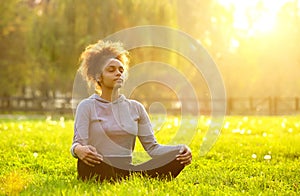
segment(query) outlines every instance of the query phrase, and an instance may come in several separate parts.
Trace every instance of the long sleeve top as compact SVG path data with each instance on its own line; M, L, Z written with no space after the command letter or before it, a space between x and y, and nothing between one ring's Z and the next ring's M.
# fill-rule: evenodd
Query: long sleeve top
M153 158L175 150L179 150L182 145L160 145L156 140L149 117L143 105L137 101L129 99L122 95L116 100L112 102L107 101L96 94L93 94L88 98L81 101L77 107L76 111L74 127L74 136L71 151L72 154L75 158L74 149L77 144L86 145L91 145L95 147L98 153L105 157L123 157L129 165L131 164L132 158L132 153L134 149L136 137L138 137L145 151Z

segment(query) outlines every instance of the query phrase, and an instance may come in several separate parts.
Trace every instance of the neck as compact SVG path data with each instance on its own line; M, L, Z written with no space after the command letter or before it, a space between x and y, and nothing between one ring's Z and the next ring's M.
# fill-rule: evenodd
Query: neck
M111 102L117 99L118 99L119 95L120 95L119 90L120 89L102 89L102 92L100 96L104 99Z

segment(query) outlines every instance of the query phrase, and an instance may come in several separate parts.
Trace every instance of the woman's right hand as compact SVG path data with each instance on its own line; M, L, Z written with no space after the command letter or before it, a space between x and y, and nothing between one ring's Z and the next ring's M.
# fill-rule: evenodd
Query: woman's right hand
M74 148L74 152L80 160L81 160L86 164L92 167L93 167L97 164L100 164L103 160L103 159L102 155L98 154L95 147L94 147L90 145L83 146L79 144Z

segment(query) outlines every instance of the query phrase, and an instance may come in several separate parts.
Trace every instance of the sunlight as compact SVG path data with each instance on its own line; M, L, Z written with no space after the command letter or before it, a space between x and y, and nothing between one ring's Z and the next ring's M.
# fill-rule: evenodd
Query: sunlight
M291 0L282 0L278 1L270 0L253 0L249 1L231 0L217 0L218 3L227 9L233 12L233 27L237 30L245 31L248 36L254 36L258 34L267 33L273 30L276 24L277 16L278 12L282 6L286 3L295 1Z

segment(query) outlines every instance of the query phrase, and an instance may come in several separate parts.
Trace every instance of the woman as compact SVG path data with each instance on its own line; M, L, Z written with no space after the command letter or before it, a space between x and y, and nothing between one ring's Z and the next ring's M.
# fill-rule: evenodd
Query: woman
M185 166L191 164L192 156L190 149L185 145L168 146L158 144L155 138L148 115L142 104L134 100L127 99L119 91L123 84L126 78L126 70L129 62L128 53L119 42L99 41L97 43L88 46L82 54L80 59L81 63L79 71L89 84L95 86L95 93L88 98L81 101L77 107L75 116L74 135L71 151L72 155L78 159L77 169L79 179L85 180L93 178L99 181L108 180L116 180L127 177L132 173L139 173L146 176L166 179L175 178L182 170ZM133 165L131 161L136 137L138 137L146 152L151 156L151 160L139 165Z

